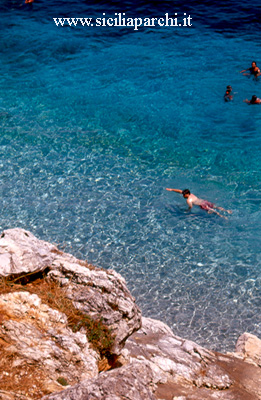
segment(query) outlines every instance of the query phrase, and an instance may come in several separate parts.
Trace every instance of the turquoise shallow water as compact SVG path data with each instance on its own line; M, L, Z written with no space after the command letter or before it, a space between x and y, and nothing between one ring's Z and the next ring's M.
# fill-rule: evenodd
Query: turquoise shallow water
M233 7L212 3L205 8L195 2L185 11L190 12L195 21L192 28L173 31L168 28L132 30L59 28L52 22L52 17L98 15L105 11L111 14L120 7L116 4L79 2L73 11L57 0L50 6L39 1L31 7L20 6L15 2L1 6L2 25L1 30L0 124L1 230L18 226L29 230L41 238L59 244L61 248L104 268L113 268L124 276L144 315L160 319L169 324L177 334L219 350L231 350L239 334L245 331L261 336L260 315L260 163L261 106L247 106L242 100L256 94L261 97L261 83L240 75L239 71L247 67L260 53L260 39L254 34L259 8L253 9L233 1ZM234 211L227 221L196 208L189 212L181 195L166 192L165 187L190 188L193 193ZM171 3L137 6L131 2L125 4L125 11L145 15L157 15L170 10ZM227 84L231 84L236 92L233 103L224 103L223 96Z

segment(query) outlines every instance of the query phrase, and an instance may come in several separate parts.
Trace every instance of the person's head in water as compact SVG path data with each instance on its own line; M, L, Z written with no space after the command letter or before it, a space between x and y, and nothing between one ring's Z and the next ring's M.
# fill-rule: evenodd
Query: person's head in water
M250 101L251 105L252 104L256 103L257 99L257 96L255 95L253 95Z
M256 62L254 60L252 63L252 68L255 68L256 66Z
M230 93L232 90L232 86L230 85L228 85L226 90L228 90L226 91Z
M188 198L191 193L189 189L184 189L182 192L182 194L184 198Z

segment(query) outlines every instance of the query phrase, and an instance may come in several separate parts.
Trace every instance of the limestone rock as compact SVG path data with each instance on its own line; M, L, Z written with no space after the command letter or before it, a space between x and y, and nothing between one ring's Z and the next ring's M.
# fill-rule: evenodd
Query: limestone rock
M42 270L52 263L55 257L55 253L59 250L53 245L38 239L31 233L19 228L4 230L0 237L0 276L7 276L11 275L18 276L24 274Z
M66 254L56 258L52 265L52 270L49 274L49 276L61 282L67 290L67 294L77 308L96 319L102 318L104 324L110 328L115 336L115 340L112 352L119 355L124 346L126 339L141 326L141 314L139 309L135 303L135 299L131 295L126 286L125 280L117 273L112 270L105 271L94 269L89 269L84 266L66 261ZM54 270L55 266L58 269Z
M25 377L31 376L30 384L33 385L35 379L41 379L42 392L46 393L63 389L58 380L62 378L66 384L75 384L85 379L98 376L98 363L99 355L93 350L90 347L85 334L80 332L74 333L67 327L67 317L58 311L53 309L42 303L40 298L35 294L31 294L27 292L16 292L0 295L0 301L1 320L0 329L0 343L4 344L0 349L2 364L6 360L6 367L11 367L7 363L12 362L13 372L6 373L0 369L0 381L6 378L5 374L8 374L9 379L18 380L20 373L20 381L23 382ZM1 365L3 370L5 365ZM13 373L15 376L9 376Z
M254 335L253 335L249 333L244 333L238 338L236 346L236 353L238 353L243 356L246 361L249 361L254 363L260 367L261 367L261 340Z
M261 369L229 355L224 355L207 350L193 342L177 337L166 325L159 321L143 318L143 327L128 339L124 351L124 359L130 364L125 364L120 368L100 374L98 378L87 380L64 391L46 396L41 400L120 400L124 398L131 400L235 400L259 400L261 395L260 391L261 385Z
M214 389L224 390L229 388L232 384L233 380L229 378L228 374L216 363L216 358L214 353L208 350L203 348L192 341L186 340L174 335L172 331L165 325L161 322L147 318L142 318L142 328L131 337L127 342L126 347L134 357L149 360L151 364L152 368L157 368L164 372L167 379L176 382L184 381L198 387L208 387Z
M130 337L126 343L126 347L129 351L129 355L131 359L138 359L141 361L148 362L155 375L159 376L159 381L155 395L157 399L171 400L175 398L194 400L202 399L206 400L210 399L235 400L258 400L261 396L261 369L249 364L230 355L223 355L203 348L192 341L186 340L174 335L170 328L161 322L147 318L142 318L142 328Z
M35 294L29 293L24 285L24 291L0 294L0 400L35 400L41 398L45 400L120 400L124 398L134 400L261 400L260 340L252 335L246 333L240 337L237 344L236 353L224 355L205 349L193 342L176 336L164 323L144 317L141 325L141 313L127 287L124 278L112 270L102 270L61 251L57 247L36 238L29 232L19 229L5 230L0 239L0 277L10 277L21 280L26 284L39 275L47 274L49 280L58 281L62 287L66 296L72 301L75 307L95 319L102 319L115 335L113 353L119 356L116 361L117 368L98 374L99 355L89 346L84 330L74 333L68 326L67 317L62 313L48 306Z
M77 385L62 392L53 394L43 397L43 400L120 400L124 399L137 400L157 400L153 392L156 388L156 384L154 375L149 365L143 362L136 361L129 365L103 373L96 379L88 380Z
M71 255L58 250L58 248L53 245L38 239L29 232L22 229L17 228L4 231L1 236L0 243L0 276L22 276L28 273L28 279L38 272L48 268L49 274L52 278L59 281L66 289L69 297L74 303L77 308L96 319L103 318L103 323L111 329L115 337L114 344L112 351L116 354L120 354L126 340L131 334L140 328L141 324L141 313L127 287L124 278L113 270L104 270L96 268L83 261L79 260Z

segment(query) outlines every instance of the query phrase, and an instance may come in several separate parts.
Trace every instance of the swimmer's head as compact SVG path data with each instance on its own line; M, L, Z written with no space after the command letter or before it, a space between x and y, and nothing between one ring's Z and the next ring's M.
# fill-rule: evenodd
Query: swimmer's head
M256 66L256 62L254 60L252 63L252 67L255 67Z
M256 102L257 98L256 94L255 96L254 94L251 99L251 103L252 103Z
M227 91L231 92L232 90L232 86L230 85L227 86Z
M183 197L185 198L189 197L190 193L191 194L189 189L184 189L182 192Z

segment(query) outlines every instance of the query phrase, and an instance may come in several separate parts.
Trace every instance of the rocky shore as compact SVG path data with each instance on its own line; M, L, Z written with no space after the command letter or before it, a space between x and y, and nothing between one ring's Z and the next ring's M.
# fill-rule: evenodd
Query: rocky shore
M0 400L7 400L92 400L96 399L113 400L127 399L132 400L194 400L213 399L236 400L261 400L261 340L245 332L238 340L234 353L222 354L204 348L191 341L175 336L171 329L162 322L143 317L126 285L124 278L114 271L100 269L59 250L56 246L38 239L28 231L16 228L4 231L0 238Z

